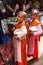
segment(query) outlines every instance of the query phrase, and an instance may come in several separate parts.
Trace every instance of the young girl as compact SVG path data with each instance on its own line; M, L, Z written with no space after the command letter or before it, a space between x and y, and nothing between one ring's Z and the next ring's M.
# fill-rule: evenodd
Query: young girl
M19 29L20 31L21 32L16 35L14 34L13 38L13 42L14 52L14 63L15 61L14 65L27 65L26 58L26 38L27 30L25 25L26 17L27 19L27 14L25 12L21 11L20 11L17 16L17 21L18 23L15 27L15 28L14 32Z
M32 55L33 59L37 59L38 57L38 46L39 36L42 32L42 30L39 20L37 19L38 15L37 12L38 14L37 10L33 9L32 10L30 16L31 17L31 21L29 27L29 32L30 30L29 35L28 48L28 57L31 57ZM34 28L36 27L37 28L36 32L33 28L33 31L31 27L35 27Z

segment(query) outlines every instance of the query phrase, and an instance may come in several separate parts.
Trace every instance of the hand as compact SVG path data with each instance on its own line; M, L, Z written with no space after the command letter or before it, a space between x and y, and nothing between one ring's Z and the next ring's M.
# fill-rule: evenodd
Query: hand
M12 31L16 30L15 29L15 27L13 27Z
M13 15L15 15L15 11L14 10Z
M20 40L17 35L14 35L14 38L18 40Z
M17 35L14 35L14 38L17 39Z
M26 7L27 6L23 5L23 11L26 11Z
M15 12L18 8L19 10L19 4L16 4L15 7Z
M19 9L19 5L17 4L16 3L15 8L13 14L14 16L15 14L15 12Z
M31 37L34 33L33 31L30 31L30 32Z

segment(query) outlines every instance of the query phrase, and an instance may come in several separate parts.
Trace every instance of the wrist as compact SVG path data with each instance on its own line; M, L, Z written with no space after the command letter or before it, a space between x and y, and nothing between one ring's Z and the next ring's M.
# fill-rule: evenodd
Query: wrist
M13 14L14 10L13 8L11 12L12 12Z

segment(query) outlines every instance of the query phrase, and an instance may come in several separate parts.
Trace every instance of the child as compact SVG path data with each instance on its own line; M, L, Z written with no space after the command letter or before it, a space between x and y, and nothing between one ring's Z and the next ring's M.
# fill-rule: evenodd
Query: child
M39 21L38 18L37 20L38 14L37 10L33 9L32 10L30 16L31 17L31 21L29 27L30 33L29 31L29 35L28 48L28 57L31 57L32 55L33 59L38 59L38 47L39 35L42 33L42 29ZM31 27L35 27L34 26L39 30L34 31L30 30Z
M27 30L25 25L26 17L27 19L27 14L25 12L21 11L20 11L17 16L17 20L18 24L15 26L15 30L13 31L20 29L20 35L19 32L16 36L15 33L13 37L13 41L14 53L14 61L15 61L14 65L27 65L26 58L26 38Z

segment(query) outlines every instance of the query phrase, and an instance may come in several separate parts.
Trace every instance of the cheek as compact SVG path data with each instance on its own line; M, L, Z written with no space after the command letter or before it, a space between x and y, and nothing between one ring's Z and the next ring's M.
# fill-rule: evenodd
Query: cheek
M35 18L35 16L31 16L31 18Z
M17 19L17 21L21 21L21 19Z

